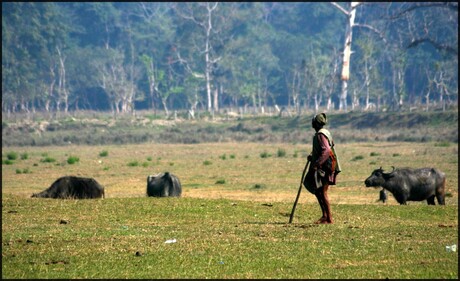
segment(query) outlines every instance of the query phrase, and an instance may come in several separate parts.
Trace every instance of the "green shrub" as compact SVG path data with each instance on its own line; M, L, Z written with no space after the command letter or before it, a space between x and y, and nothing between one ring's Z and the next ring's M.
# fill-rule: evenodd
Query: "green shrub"
M226 160L226 154L224 154L218 157L221 158L219 159Z
M19 155L15 152L8 152L7 155L7 159L10 160L16 160L18 156Z
M218 180L214 183L217 184L225 184L226 182L226 180L225 179L222 179Z
M149 163L147 162L143 162L142 165L144 167L148 167L149 165Z
M266 187L264 184L256 184L252 187L255 189L262 189Z
M213 163L211 161L207 160L206 159L203 163L203 165L210 165Z
M399 157L401 155L399 153L395 153L394 152L393 157Z
M377 152L371 152L370 155L371 157L376 156L380 156L381 154Z
M28 155L28 153L22 153L21 156L21 160L25 160L29 158Z
M147 157L147 161L152 161L152 157L148 156L150 157Z
M107 157L108 155L108 151L106 150L104 150L98 154L100 155L98 156L103 157Z
M128 163L127 166L133 167L138 166L139 166L139 162L137 161L132 161Z
M2 164L9 165L11 165L15 162L9 159L6 159L2 161Z
M32 172L27 168L23 168L25 169L20 170L22 169L16 169L16 174L27 174Z
M269 153L265 151L261 153L260 154L261 159L262 158L266 158L271 157L271 153L270 155Z
M234 154L230 154L230 158L233 159L235 159L235 155Z
M365 158L361 155L359 155L354 157L350 160L352 161L356 161L364 159Z
M79 162L79 157L73 156L69 156L67 160L67 163L70 164L74 164L78 162Z
M278 147L277 156L280 157L284 157L286 156L286 152L285 149L279 148Z
M47 156L43 159L39 161L46 163L51 163L56 161L56 159L48 156Z
M443 141L445 142L441 142L435 143L435 147L448 147L450 146L450 142L449 142Z

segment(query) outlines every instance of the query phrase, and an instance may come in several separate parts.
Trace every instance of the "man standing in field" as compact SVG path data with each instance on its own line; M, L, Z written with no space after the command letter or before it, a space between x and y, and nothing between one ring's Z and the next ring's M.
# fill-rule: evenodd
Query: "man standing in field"
M338 159L334 148L334 144L331 133L327 129L323 128L327 123L327 117L325 113L320 113L313 117L312 122L312 127L316 132L313 138L313 142L312 151L308 158L310 165L308 172L303 182L306 189L315 195L320 205L322 212L322 217L314 223L318 224L332 224L333 222L329 201L327 193L330 185L335 185L337 176L341 171Z

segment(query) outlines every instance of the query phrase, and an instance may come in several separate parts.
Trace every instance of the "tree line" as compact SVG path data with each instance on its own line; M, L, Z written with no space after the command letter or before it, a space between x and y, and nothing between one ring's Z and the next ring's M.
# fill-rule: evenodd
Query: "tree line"
M3 2L2 7L2 113L43 111L50 112L66 112L74 110L109 110L115 113L128 113L139 109L160 110L169 116L170 109L186 109L193 119L197 111L218 112L224 109L249 106L261 114L268 107L286 107L300 113L305 110L318 110L322 107L328 110L400 110L406 107L417 106L426 109L444 107L458 101L458 2L404 2L390 3L340 2L336 3L222 2Z

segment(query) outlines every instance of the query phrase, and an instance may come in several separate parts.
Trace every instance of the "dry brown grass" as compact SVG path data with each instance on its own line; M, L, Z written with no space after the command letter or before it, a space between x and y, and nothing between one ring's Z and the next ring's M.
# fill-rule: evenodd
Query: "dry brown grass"
M2 151L3 160L8 152L26 153L30 156L24 160L15 160L12 165L2 165L2 192L27 197L50 186L58 178L65 175L92 177L106 187L106 198L127 197L145 197L147 175L167 171L176 174L181 180L183 187L183 197L202 198L225 198L233 200L241 200L267 202L293 202L297 193L306 157L310 150L310 144L215 143L186 145L182 144L159 144L47 147L10 147ZM338 144L337 150L343 171L339 176L337 186L332 187L329 198L333 204L383 204L376 202L379 189L365 188L363 181L373 170L381 166L385 169L391 170L391 166L402 167L416 167L435 166L447 174L447 192L452 196L446 198L447 204L458 204L458 143L440 147L434 143L399 143L377 142L375 143L362 143ZM314 197L304 189L299 203L312 203L316 202ZM69 156L77 156L81 160L71 166L66 161ZM57 160L53 163L41 162L45 154ZM285 149L286 157L277 157L277 149ZM105 149L109 152L108 157L100 157L99 153ZM387 204L397 204L391 195ZM260 154L265 152L272 155L263 159ZM137 161L138 166L128 166L128 163ZM27 168L31 173L16 173ZM408 204L427 204L424 202L411 202ZM351 160L360 155L362 160ZM225 180L224 184L216 183L220 180Z

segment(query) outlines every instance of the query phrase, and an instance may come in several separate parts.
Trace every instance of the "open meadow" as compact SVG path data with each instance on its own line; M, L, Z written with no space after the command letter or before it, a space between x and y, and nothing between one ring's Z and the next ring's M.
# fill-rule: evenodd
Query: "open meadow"
M336 148L343 171L338 178L338 184L331 189L330 196L335 223L331 225L312 224L322 213L313 195L303 188L293 223L287 224L311 144L229 142L224 143L174 144L78 145L33 147L8 147L2 149L2 278L319 278L437 278L458 279L458 252L446 252L446 246L458 245L458 144L447 142L368 142L339 144ZM425 202L411 202L401 207L390 194L387 204L377 201L380 188L366 188L363 180L379 167L391 172L391 166L416 168L432 166L446 172L446 206L429 206ZM30 194L46 189L59 177L65 175L93 177L105 187L106 198L91 200L62 200L30 198ZM183 189L182 198L146 198L146 179L148 175L166 171L176 174L181 181ZM164 243L173 238L175 243Z

